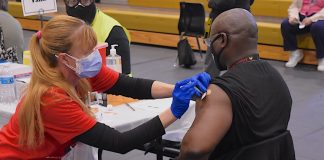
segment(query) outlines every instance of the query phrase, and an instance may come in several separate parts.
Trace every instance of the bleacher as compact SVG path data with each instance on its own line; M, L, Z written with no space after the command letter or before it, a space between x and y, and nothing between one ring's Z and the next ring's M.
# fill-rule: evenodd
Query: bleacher
M176 47L179 37L177 27L179 16L179 4L180 0L165 0L161 1L145 0L134 0L122 1L122 3L115 2L111 2L108 0L101 0L102 3L96 5L107 14L113 17L130 30L133 43L140 43L172 47ZM259 32L259 49L261 57L267 59L281 60L286 61L289 56L288 52L284 52L282 48L283 41L281 36L280 27L281 22L287 15L287 9L292 0L260 0L255 2L252 8L252 12L255 16L257 21ZM17 2L9 2L9 12L17 18L21 22L24 29L33 30L38 30L40 27L40 23L37 16L27 17L23 17L22 14L21 4ZM305 49L305 57L302 62L306 64L318 64L315 55L313 42L310 36L306 35L299 37L298 41L299 47ZM48 18L60 14L65 14L65 10L63 0L58 0L58 13L45 15ZM202 3L205 7L207 17L209 11L206 0L187 0L187 2L195 2ZM198 48L194 38L190 38L189 40L195 50ZM207 46L203 45L202 48L205 50Z

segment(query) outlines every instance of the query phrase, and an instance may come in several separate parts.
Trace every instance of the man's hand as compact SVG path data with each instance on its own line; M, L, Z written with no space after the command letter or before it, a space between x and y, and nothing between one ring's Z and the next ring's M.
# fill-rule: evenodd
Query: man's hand
M310 18L306 18L302 21L302 25L303 24L306 26L308 26L312 24L312 20Z
M295 17L289 17L289 19L288 20L291 25L294 25L299 24L299 20Z

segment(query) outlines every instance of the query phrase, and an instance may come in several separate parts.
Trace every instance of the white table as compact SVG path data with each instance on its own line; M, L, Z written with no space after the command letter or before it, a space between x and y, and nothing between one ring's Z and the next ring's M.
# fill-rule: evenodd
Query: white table
M136 110L134 111L125 104L117 106L112 108L112 111L108 112L111 114L103 114L103 118L100 121L110 126L115 128L121 132L129 130L147 121L161 113L171 105L172 99L167 97L167 99L147 100L143 100L131 103L128 104ZM187 131L191 125L195 115L194 107L196 102L191 102L188 111L184 114L182 118L171 125L166 129L166 135L163 136L163 139L174 141L182 141L183 136ZM106 108L101 108L105 111L109 110Z
M135 110L132 110L128 105L124 104L110 108L103 107L99 106L92 106L98 108L99 112L96 113L98 121L106 124L122 132L132 129L147 121L156 116L170 106L172 101L171 97L166 99L148 100L142 100L128 104ZM195 115L194 109L195 103L191 102L188 110L182 117L182 118L171 125L166 129L166 134L161 138L172 141L181 142L185 134L191 125ZM16 105L14 104L9 105L0 103L0 127L1 127L8 122L10 117L15 111Z
M98 117L98 121L110 126L122 132L132 129L141 124L149 120L157 115L162 112L171 105L172 98L166 98L168 99L146 100L142 100L128 104L136 110L134 111L125 104L113 107L109 109L105 107L97 106L93 106L98 107L100 112L96 113L103 116ZM188 110L182 118L171 125L166 129L167 133L163 138L164 139L175 141L181 141L184 135L191 125L194 118L194 107L195 103L191 102ZM8 104L4 104L0 103L0 127L1 127L8 122L10 117L15 111L16 107L16 103Z

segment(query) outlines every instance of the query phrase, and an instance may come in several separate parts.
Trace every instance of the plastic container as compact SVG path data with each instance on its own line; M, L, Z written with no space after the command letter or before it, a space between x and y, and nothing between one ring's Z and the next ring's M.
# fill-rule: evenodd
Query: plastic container
M115 47L119 45L111 45L110 54L111 55L108 55L106 59L107 65L107 67L112 69L120 73L122 73L122 67L121 56L119 56L116 52L116 51Z
M1 67L0 70L0 103L14 103L16 100L15 84L15 80L14 75L9 72L4 66L0 66Z

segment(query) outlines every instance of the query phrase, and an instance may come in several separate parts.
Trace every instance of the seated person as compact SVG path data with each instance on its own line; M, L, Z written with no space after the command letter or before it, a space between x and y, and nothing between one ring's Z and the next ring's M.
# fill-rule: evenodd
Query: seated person
M87 23L91 25L97 36L98 42L106 42L110 45L108 46L106 52L108 56L110 53L111 45L118 44L118 47L116 47L117 54L121 56L122 64L122 74L131 74L130 48L130 36L128 30L124 27L117 21L111 17L107 15L97 8L96 7L94 0L64 0L66 7L66 11L68 15L79 18L83 20Z
M211 10L209 17L210 21L211 24L213 22L218 15L225 11L235 8L242 8L247 10L250 11L250 5L252 5L254 1L252 0L208 0L208 7L212 9ZM220 71L215 68L215 63L212 59L212 56L210 52L211 52L209 46L207 49L206 59L205 62L206 66L205 70L211 75L214 76L212 77L218 76ZM211 35L207 35L208 37Z
M324 29L323 31L324 25L324 0L294 0L290 6L288 10L289 17L282 22L281 27L281 32L283 37L284 43L284 51L291 51L291 54L289 60L285 65L288 67L295 67L299 61L303 59L303 51L297 48L297 42L296 35L308 33L311 33L311 35L315 44L316 50L316 56L318 60L318 68L317 66L318 71L324 71Z
M0 47L1 45L0 52L0 61L4 61L17 62L22 63L23 61L23 52L24 44L23 31L21 26L19 22L12 16L7 12L8 10L8 1L6 0L0 0L0 27L2 31L0 39Z
M281 75L267 62L259 59L257 47L258 35L257 25L252 15L247 10L236 8L225 12L219 15L215 20L212 25L210 46L217 66L220 70L229 69L226 73L214 79L209 86L212 93L203 100L196 103L196 116L192 125L186 134L182 142L180 156L180 160L196 159L215 159L220 160L231 159L239 149L247 145L256 143L277 136L286 131L291 112L292 100L289 90Z

